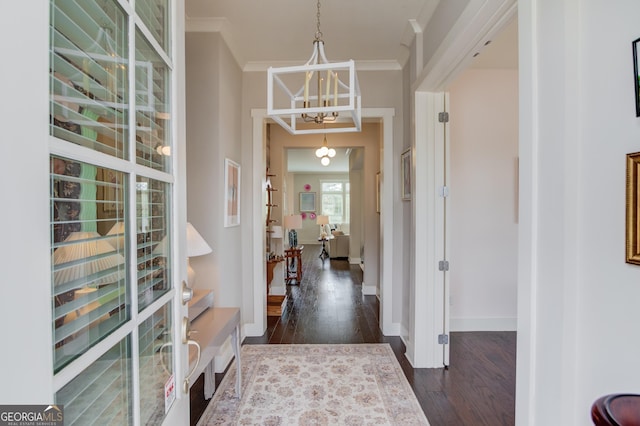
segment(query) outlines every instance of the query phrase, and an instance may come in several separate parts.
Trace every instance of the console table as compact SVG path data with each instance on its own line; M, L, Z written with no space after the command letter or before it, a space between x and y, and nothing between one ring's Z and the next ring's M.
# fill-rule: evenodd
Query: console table
M304 246L297 246L285 250L285 257L287 261L286 272L286 280L288 284L291 281L295 280L296 284L300 284L302 277L302 254ZM292 264L295 263L295 266Z
M207 368L211 363L228 337L231 336L232 346L236 361L236 397L241 398L241 371L240 348L240 308L211 307L205 311L192 322L191 331L192 329L191 339L197 341L201 348L201 358L196 368L197 352L194 346L189 346L189 360L190 370L194 368L193 378L205 372L205 399L211 399L215 386L215 379L212 369Z

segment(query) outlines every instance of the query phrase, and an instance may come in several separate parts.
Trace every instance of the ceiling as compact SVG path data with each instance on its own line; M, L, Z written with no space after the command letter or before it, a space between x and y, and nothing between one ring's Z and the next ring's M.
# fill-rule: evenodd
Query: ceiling
M316 31L317 4L315 0L185 0L187 21L204 23L215 26L220 29L241 67L245 70L255 64L265 64L278 65L286 63L300 65L307 61L311 55ZM354 59L359 67L369 63L396 65L405 61L408 56L408 48L402 44L403 36L410 28L409 19L424 19L424 15L430 15L440 0L322 0L320 10L320 27L327 57L332 62ZM467 0L445 0L450 2Z
M288 172L299 173L347 173L349 170L349 159L350 149L340 148L335 148L336 152L336 156L330 160L329 166L324 166L320 163L320 159L315 156L315 149L303 148L286 148L287 168Z
M311 56L316 30L317 0L185 0L187 29L207 28L221 33L243 71L265 70L268 66L301 65ZM407 44L411 42L415 26L425 27L441 1L446 2L441 5L465 4L479 0L321 0L320 13L320 28L328 61L335 62L351 59L356 60L356 69L401 69L409 55ZM517 19L513 21L486 46L470 63L470 68L517 68ZM342 150L327 168L322 166L312 150L299 149L288 152L291 171L342 171L348 169L348 159Z

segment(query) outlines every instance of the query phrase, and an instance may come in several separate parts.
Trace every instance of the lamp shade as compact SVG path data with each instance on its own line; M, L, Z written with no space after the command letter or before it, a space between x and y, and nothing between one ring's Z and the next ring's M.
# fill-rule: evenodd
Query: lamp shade
M211 253L213 250L207 243L194 227L188 222L186 227L187 247L187 257L192 257L199 256Z
M167 256L169 247L167 241L168 237L166 234L162 239L155 247L151 253L157 255L162 256Z
M107 236L111 236L106 241L110 244L116 249L124 248L125 238L125 226L124 222L116 222L107 233Z
M120 254L96 232L83 232L79 231L71 233L62 246L55 250L53 254L53 264L57 266L54 275L54 284L58 285L78 280L83 280L84 285L100 285L118 281L124 277L125 258Z
M302 227L302 216L300 215L286 215L288 216L284 216L283 224L286 229L301 229Z
M271 227L271 238L283 238L283 231L281 226L279 226L275 225Z
M317 218L317 222L315 222L319 225L325 225L329 223L329 217L326 215L318 215Z

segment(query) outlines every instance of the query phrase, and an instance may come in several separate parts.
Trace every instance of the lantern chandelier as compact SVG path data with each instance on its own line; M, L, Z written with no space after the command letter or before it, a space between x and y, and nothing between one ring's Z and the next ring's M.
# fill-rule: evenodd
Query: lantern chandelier
M335 157L336 153L335 148L328 148L327 138L325 134L323 141L322 147L317 149L315 155L320 159L322 166L328 166L330 163L330 158Z
M354 60L331 63L326 59L320 26L320 1L317 0L317 28L313 45L313 52L310 58L303 66L269 67L267 74L267 115L292 134L308 134L350 132L357 132L361 130L361 98ZM334 127L325 128L325 123L335 123Z

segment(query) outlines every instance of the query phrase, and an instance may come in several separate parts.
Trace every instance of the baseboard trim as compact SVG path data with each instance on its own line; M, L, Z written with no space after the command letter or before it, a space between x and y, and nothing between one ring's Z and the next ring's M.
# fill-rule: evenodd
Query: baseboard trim
M286 286L274 286L273 283L270 287L270 294L273 295L285 295L286 293Z
M374 286L365 285L363 282L362 287L362 294L365 295L377 295L377 288L378 287Z
M404 352L405 357L413 368L415 368L415 361L411 355L412 354L414 353L413 348L413 344L403 339L403 341L405 345L405 354Z
M391 323L384 331L385 336L397 336L402 337L401 334L401 330L402 328L400 323Z
M247 323L242 326L244 331L243 336L257 337L261 336L265 333L265 329L261 328L263 327L257 327L259 326L255 323Z
M349 257L349 263L352 264L362 264L361 259L362 258L356 257Z
M459 331L517 331L517 318L450 318L450 331L454 332Z

